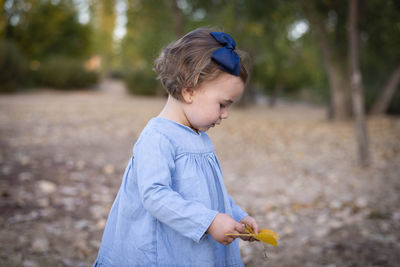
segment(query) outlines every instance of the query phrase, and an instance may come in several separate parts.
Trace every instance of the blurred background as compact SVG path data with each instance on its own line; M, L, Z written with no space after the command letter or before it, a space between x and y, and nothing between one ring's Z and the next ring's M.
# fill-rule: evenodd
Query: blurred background
M166 98L152 67L162 48L197 27L216 27L234 36L239 48L248 52L247 64L251 70L251 79L240 102L233 107L229 120L209 132L222 165L228 191L242 207L258 220L260 226L276 231L282 237L278 247L263 246L259 243L239 242L245 266L400 266L400 211L399 207L400 179L400 2L395 0L322 1L252 0L0 0L0 212L0 266L90 266L95 259L109 210L117 192L134 143L148 120L160 113Z

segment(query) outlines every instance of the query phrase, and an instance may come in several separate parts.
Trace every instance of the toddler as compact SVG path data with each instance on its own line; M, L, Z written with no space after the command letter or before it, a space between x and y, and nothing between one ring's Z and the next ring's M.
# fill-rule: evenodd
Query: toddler
M133 154L126 168L121 186L111 209L104 232L101 245L94 266L243 266L240 256L238 241L234 236L224 235L228 233L246 233L244 225L249 225L257 234L258 228L256 221L235 204L227 192L224 184L220 165L214 151L213 145L206 132L209 128L220 124L222 120L228 118L228 108L241 97L248 75L246 68L241 62L241 52L235 50L236 43L230 35L205 28L199 28L187 34L164 49L156 61L154 68L163 86L169 94L167 102L159 115L151 119L141 133L133 149Z

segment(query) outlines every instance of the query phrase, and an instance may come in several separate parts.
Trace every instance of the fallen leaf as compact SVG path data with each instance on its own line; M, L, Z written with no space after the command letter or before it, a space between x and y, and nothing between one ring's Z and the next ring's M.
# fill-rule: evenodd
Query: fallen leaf
M268 229L261 229L258 234L254 235L253 233L253 237L259 240L272 245L275 246L277 246L277 240L279 240L279 238L278 234Z
M246 234L227 234L225 235L240 236L251 236L260 241L270 244L274 246L277 246L277 240L279 240L280 239L278 234L271 230L265 228L260 230L258 233L259 234L254 234L254 233L251 227L247 225L245 225L245 229L250 233Z

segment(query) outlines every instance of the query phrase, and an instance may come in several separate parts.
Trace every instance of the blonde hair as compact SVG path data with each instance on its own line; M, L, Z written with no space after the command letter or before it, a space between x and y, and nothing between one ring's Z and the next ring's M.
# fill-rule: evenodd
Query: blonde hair
M218 30L207 28L198 28L188 33L178 40L172 43L163 49L159 57L155 60L154 71L158 74L158 78L164 88L170 95L179 100L182 100L182 95L181 93L183 88L195 88L203 82L213 80L225 71L220 69L218 63L214 62L211 58L214 51L222 46L209 33ZM243 59L248 57L244 51L234 49L241 59L240 77L245 85L249 75Z

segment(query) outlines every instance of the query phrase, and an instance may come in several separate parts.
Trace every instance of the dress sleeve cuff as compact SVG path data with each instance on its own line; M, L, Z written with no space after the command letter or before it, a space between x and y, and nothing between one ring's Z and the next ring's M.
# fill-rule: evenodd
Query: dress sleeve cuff
M218 212L213 210L209 210L209 212L204 216L204 220L201 225L197 230L195 234L195 238L193 238L194 241L198 243L203 239L204 239L207 234L206 232L209 227L215 218L218 213Z
M235 205L234 207L233 214L235 216L233 216L236 221L240 222L244 217L248 216L248 213L247 213L240 208L240 207Z
M237 215L237 221L239 222L244 218L249 215L247 214L249 213L247 213L243 211L242 212L238 217Z

